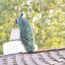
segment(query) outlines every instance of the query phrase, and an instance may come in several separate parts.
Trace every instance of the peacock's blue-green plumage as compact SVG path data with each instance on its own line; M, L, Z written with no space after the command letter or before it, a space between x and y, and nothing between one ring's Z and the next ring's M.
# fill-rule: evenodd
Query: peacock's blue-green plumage
M21 16L23 15L19 16L16 20L16 21L18 25L20 30L20 34L21 40L24 46L28 53L29 52L33 52L34 48L33 41L33 35L31 27L28 21Z

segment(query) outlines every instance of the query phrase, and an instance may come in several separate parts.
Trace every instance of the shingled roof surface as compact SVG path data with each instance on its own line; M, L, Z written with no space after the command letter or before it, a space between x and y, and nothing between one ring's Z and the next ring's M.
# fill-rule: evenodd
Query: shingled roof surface
M34 52L30 54L28 53L20 53L9 55L4 55L6 56L2 55L0 57L0 65L65 65L65 48L61 48L63 49L56 49L46 50Z

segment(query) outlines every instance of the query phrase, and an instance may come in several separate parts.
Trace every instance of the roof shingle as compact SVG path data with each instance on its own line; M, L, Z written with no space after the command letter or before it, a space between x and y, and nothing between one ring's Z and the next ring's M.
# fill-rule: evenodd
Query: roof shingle
M65 48L60 48L62 49L53 49L40 51L34 52L30 54L28 53L20 53L8 55L1 55L0 58L0 65L65 65Z

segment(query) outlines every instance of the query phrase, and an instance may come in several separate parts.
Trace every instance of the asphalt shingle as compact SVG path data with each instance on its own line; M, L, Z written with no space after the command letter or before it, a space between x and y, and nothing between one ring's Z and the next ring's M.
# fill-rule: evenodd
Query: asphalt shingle
M40 51L34 52L30 54L28 53L21 53L21 52L16 54L6 55L0 55L0 65L65 65L65 48L62 48L58 49L53 49Z

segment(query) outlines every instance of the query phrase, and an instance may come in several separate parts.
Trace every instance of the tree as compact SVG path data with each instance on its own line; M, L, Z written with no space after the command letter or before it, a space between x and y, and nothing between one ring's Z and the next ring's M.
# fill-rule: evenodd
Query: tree
M1 45L5 42L9 40L10 34L10 32L13 27L17 27L15 23L15 20L18 15L20 15L21 11L22 12L26 15L26 17L30 22L31 26L34 28L35 36L35 41L39 46L40 49L47 48L53 48L64 47L65 45L65 40L64 42L65 38L65 7L64 9L65 5L65 0L39 0L41 1L37 0L23 0L25 1L19 0L5 0L0 1L0 7L1 5L0 10L0 15L1 13L0 18L0 45Z

